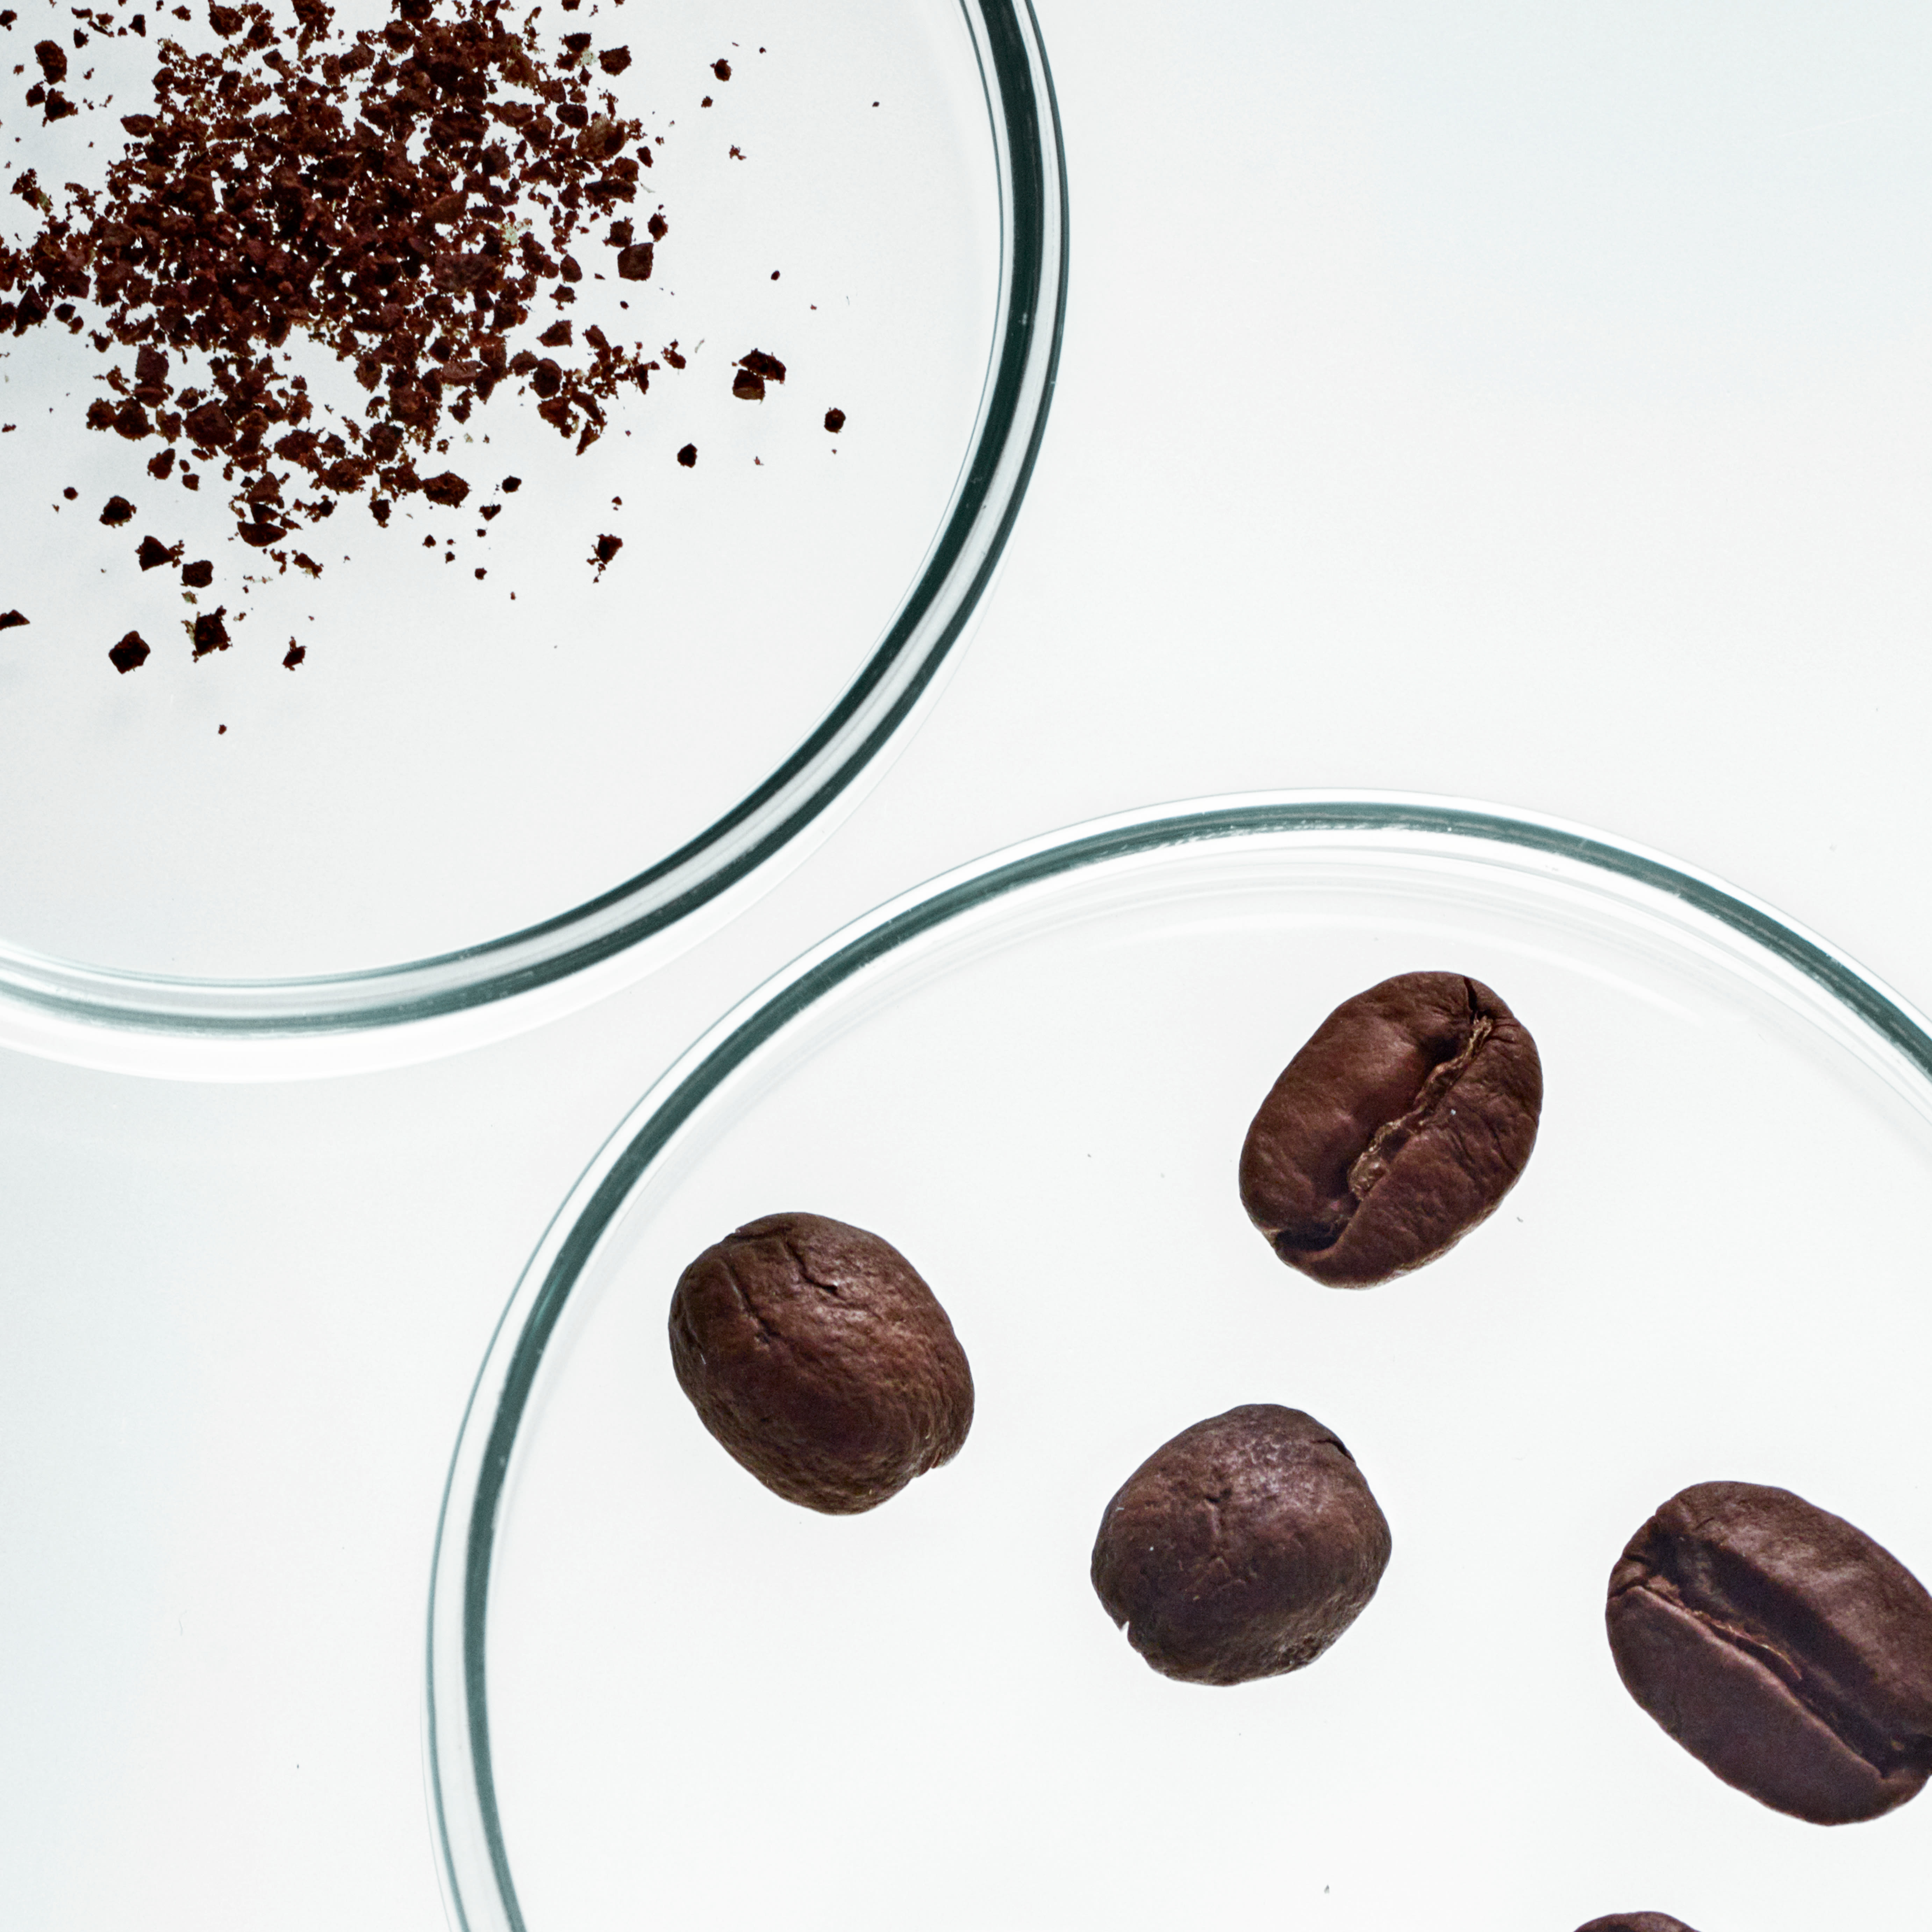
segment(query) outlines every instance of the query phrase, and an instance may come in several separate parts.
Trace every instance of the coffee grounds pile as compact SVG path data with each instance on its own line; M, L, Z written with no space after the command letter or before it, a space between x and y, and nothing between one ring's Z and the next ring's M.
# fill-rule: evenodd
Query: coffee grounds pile
M70 183L58 206L28 170L10 184L44 219L22 248L0 244L0 328L88 328L78 304L91 301L101 324L87 338L106 362L105 394L87 405L87 427L136 443L158 441L148 473L200 487L178 452L220 467L241 538L284 563L282 540L365 491L378 524L407 495L455 508L470 494L468 478L430 463L444 416L458 424L511 382L580 453L597 439L620 392L645 389L656 362L560 316L525 347L511 344L542 295L567 308L586 272L574 250L606 249L618 279L646 280L668 226L660 210L641 225L616 211L635 202L652 146L609 93L592 93L591 34L569 32L548 59L532 21L513 32L500 0L396 0L384 26L338 36L327 0L293 0L292 28L256 3L208 7L218 49L195 56L167 38L158 41L154 112L122 117L128 140L100 195ZM328 346L370 394L364 422L317 409L283 346L295 333ZM35 50L41 76L26 92L49 122L81 110L49 88L66 73L64 51L51 40ZM226 644L220 611L196 623L196 654ZM146 33L142 14L122 26L98 9L87 20L98 32ZM608 48L595 58L612 75L629 64L627 49Z

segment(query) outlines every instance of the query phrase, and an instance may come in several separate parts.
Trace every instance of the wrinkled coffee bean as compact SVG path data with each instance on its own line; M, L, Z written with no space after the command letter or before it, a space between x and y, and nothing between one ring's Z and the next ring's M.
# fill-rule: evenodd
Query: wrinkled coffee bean
M1542 1094L1540 1061L1532 1036L1489 987L1460 975L1431 972L1398 975L1347 1000L1330 1015L1278 1078L1250 1128L1239 1166L1242 1204L1282 1261L1329 1286L1359 1287L1379 1282L1432 1260L1490 1214L1519 1178L1535 1142Z
M1664 1913L1647 1912L1614 1914L1594 1919L1578 1929L1578 1932L1693 1932L1693 1929L1678 1919Z
M1688 1487L1664 1505L1634 1538L1612 1573L1606 1616L1610 1646L1621 1678L1638 1703L1683 1746L1726 1781L1773 1808L1821 1824L1874 1818L1912 1797L1932 1774L1932 1596L1888 1552L1852 1525L1780 1488L1722 1481Z
M964 1444L973 1418L974 1389L969 1366L944 1310L905 1258L878 1236L825 1216L792 1212L752 1221L702 1253L684 1270L672 1298L669 1335L676 1376L708 1430L740 1464L782 1498L824 1513L854 1514L876 1508L921 1474L950 1460Z
M1304 1412L1270 1404L1244 1405L1184 1430L1143 1462L1107 1505L1092 1556L1091 1580L1103 1606L1154 1670L1186 1682L1228 1685L1296 1670L1316 1660L1351 1624L1372 1596L1391 1552L1389 1528L1358 1468L1340 1439Z

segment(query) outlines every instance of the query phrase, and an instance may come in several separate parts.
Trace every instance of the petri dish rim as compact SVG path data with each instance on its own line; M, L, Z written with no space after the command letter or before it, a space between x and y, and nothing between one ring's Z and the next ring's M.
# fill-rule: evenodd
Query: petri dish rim
M1492 873L1534 874L1594 893L1630 919L1661 916L1682 938L1715 938L1736 964L1759 966L1789 1001L1802 1004L1932 1119L1932 1022L1826 941L1717 878L1642 847L1568 821L1469 801L1408 794L1280 793L1190 801L1114 816L1034 839L948 872L877 908L805 953L724 1016L660 1078L607 1140L559 1209L526 1266L494 1330L458 1432L435 1538L429 1596L423 1714L425 1777L440 1873L453 1922L466 1932L525 1932L494 1795L486 1666L489 1595L498 1519L520 1428L560 1318L627 1205L727 1082L820 1003L905 949L977 911L1192 847L1260 841L1459 862Z
M933 698L997 570L1031 477L1052 398L1064 330L1069 262L1064 147L1050 69L1030 0L958 0L980 68L997 171L1000 258L994 326L977 418L946 514L906 596L862 668L812 730L773 772L701 832L644 870L578 905L494 940L400 964L337 974L254 979L196 978L127 971L46 955L0 939L0 1005L16 1010L7 1034L26 1049L139 1071L179 1072L206 1064L181 1052L308 1043L441 1021L448 1043L471 1043L478 1028L450 1029L448 1021L523 997L526 1017L495 1022L488 1031L511 1030L548 1014L527 997L628 955L634 971L694 938L748 892L775 880L776 864L849 807ZM260 1070L274 1075L310 1065L314 1053L265 1060Z

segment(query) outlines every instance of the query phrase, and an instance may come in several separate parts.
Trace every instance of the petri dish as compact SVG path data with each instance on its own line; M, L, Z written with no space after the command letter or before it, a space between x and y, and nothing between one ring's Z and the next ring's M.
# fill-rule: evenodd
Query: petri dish
M434 1568L427 1657L428 1776L452 1916L471 1932L577 1932L647 1918L682 1928L1145 1928L1262 1918L1342 1928L1568 1926L1633 1908L1769 1932L1908 1914L1922 1884L1923 1808L1833 1831L1779 1816L1722 1784L1666 1738L1621 1688L1603 1633L1606 1578L1628 1537L1677 1489L1717 1478L1783 1484L1861 1525L1922 1575L1932 1574L1932 1493L1915 1445L1932 1318L1924 1292L1922 1203L1932 1183L1932 1042L1923 1020L1826 944L1705 874L1580 826L1464 802L1384 795L1276 794L1162 807L1048 837L940 878L834 936L722 1020L638 1103L565 1201L504 1312L458 1438ZM1280 1067L1338 1000L1392 973L1465 970L1496 988L1540 1042L1547 1098L1534 1158L1497 1214L1432 1265L1369 1292L1326 1290L1282 1267L1240 1210L1235 1162L1247 1120ZM978 1410L962 1454L869 1515L819 1518L769 1495L707 1436L673 1381L664 1328L671 1286L698 1250L756 1214L802 1207L873 1228L908 1254L945 1303L974 1366ZM1310 1670L1228 1690L1171 1683L1144 1666L1094 1599L1086 1566L1105 1502L1147 1454L1192 1420L1259 1400L1306 1408L1346 1439L1391 1522L1394 1558L1360 1621Z
M1027 486L1052 392L1065 289L1065 186L1050 74L1030 9L1014 0L844 0L805 17L772 0L635 0L620 14L594 1L578 22L636 56L608 86L660 142L635 218L659 203L670 224L648 282L616 280L599 226L572 316L604 302L660 365L578 452L512 399L478 410L442 457L473 482L462 509L405 496L380 530L361 497L310 532L320 577L260 565L241 620L232 585L256 563L215 501L148 478L145 445L84 434L76 420L104 372L84 340L48 325L0 352L0 509L14 531L3 601L30 620L0 634L0 810L12 830L0 859L0 1039L117 1069L275 1072L378 1063L530 1024L690 943L772 879L849 808L932 700L990 583ZM198 594L132 560L144 533L213 557L216 582ZM81 142L80 116L27 134L47 180L106 165ZM226 587L231 647L196 661L182 630ZM754 347L784 364L760 401L734 395L735 362ZM136 624L155 648L135 674L116 675L106 647ZM147 41L97 38L86 61L151 61ZM133 521L103 527L95 512L112 490L133 501ZM608 533L624 547L600 570L592 546Z

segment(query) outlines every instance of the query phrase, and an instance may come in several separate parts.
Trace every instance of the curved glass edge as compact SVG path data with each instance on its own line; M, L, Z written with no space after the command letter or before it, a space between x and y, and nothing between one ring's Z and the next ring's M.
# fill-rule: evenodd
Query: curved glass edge
M598 897L517 933L429 959L336 975L230 981L179 978L98 968L0 944L0 997L44 1016L89 1027L221 1039L289 1038L400 1025L514 998L590 968L669 929L749 879L827 812L909 722L962 636L995 572L1030 482L1051 407L1064 332L1069 256L1066 164L1057 101L1031 0L960 0L987 94L1000 196L1001 259L994 343L976 427L949 509L915 582L871 658L830 712L778 770L727 813L674 853Z
M430 1578L424 1714L426 1780L442 1878L453 1922L465 1932L525 1932L495 1801L485 1678L486 1619L496 1524L516 1437L546 1350L575 1284L632 1191L711 1095L751 1057L810 1007L872 964L951 921L1030 886L1142 856L1198 844L1275 835L1400 835L1545 860L1558 868L1621 881L1711 922L1827 996L1932 1088L1932 1025L1912 1007L1818 937L1710 874L1569 822L1463 801L1410 795L1277 794L1198 801L1120 815L1029 842L946 874L879 908L802 955L724 1016L655 1083L605 1142L551 1221L497 1323L461 1423L439 1519Z

